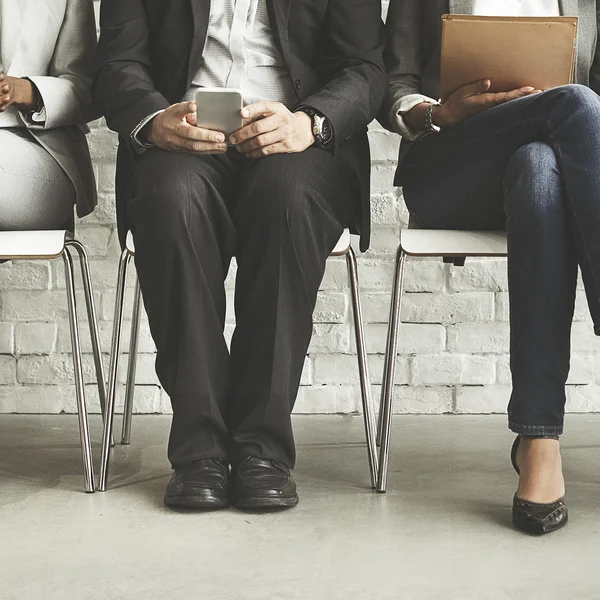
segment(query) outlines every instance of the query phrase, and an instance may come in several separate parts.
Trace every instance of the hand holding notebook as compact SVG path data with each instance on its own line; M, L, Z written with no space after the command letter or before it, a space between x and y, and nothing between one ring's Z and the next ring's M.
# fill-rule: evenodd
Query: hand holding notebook
M491 80L490 92L506 92L529 86L541 90L571 83L573 75L578 18L574 17L488 17L469 15L443 15L443 24L441 68L441 99L446 100L454 92L465 85L485 80Z

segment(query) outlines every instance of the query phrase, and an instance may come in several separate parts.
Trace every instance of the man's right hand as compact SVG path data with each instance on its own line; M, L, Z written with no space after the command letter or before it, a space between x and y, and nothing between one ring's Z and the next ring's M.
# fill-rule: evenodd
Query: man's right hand
M173 152L180 152L198 155L223 154L227 152L227 147L224 134L222 133L197 127L197 120L196 113L197 107L195 102L185 102L173 105L155 117L148 128L147 138L150 143L162 149Z
M466 119L485 110L516 99L540 92L541 91L529 86L506 92L496 93L490 93L491 81L485 80L464 86L455 92L441 105L433 109L433 123L443 129L453 127Z

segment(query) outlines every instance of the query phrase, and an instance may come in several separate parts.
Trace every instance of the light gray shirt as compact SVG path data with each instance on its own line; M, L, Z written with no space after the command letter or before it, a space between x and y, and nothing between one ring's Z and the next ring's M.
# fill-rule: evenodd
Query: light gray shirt
M262 100L277 101L290 107L297 101L289 72L276 45L268 14L266 0L222 0L212 3L207 37L203 55L203 61L193 79L192 86L183 100L193 100L198 87L240 88L246 105Z
M193 77L191 87L181 101L194 101L198 87L222 88L237 88L241 90L245 105L263 100L280 102L291 108L296 103L297 99L289 71L277 47L269 19L266 0L221 0L212 2L206 41L204 47L202 63ZM154 113L142 121L131 134L134 144L140 151L150 146L140 142L137 136L141 129L158 113Z

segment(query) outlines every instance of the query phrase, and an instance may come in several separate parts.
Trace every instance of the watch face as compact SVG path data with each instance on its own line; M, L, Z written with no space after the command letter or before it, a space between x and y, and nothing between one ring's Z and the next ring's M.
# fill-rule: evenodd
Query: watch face
M313 133L315 136L322 137L323 133L323 127L324 119L318 115L313 116Z

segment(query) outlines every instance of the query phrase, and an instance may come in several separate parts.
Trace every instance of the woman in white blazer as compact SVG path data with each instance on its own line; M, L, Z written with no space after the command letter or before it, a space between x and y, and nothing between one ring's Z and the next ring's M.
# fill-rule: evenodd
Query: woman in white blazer
M96 44L96 34L93 0L0 0L0 144L0 230L72 228L74 203L79 216L89 215L96 203L95 182L85 135L89 130L86 124L96 116L90 100L90 85L93 72L93 54Z
M568 518L559 444L563 431L566 395L565 386L569 372L571 325L573 321L578 265L582 272L596 335L600 335L600 101L600 47L597 43L600 5L596 0L390 0L385 57L391 91L384 110L387 127L403 136L395 183L402 186L407 207L422 226L434 229L506 229L508 237L508 280L510 303L512 394L508 408L509 428L517 435L512 452L513 465L520 476L517 492L513 499L513 521L518 528L532 533L545 534L565 525ZM474 82L458 91L440 105L441 16L446 13L506 16L579 16L575 84L541 92L530 86L498 94L489 93L490 80Z

